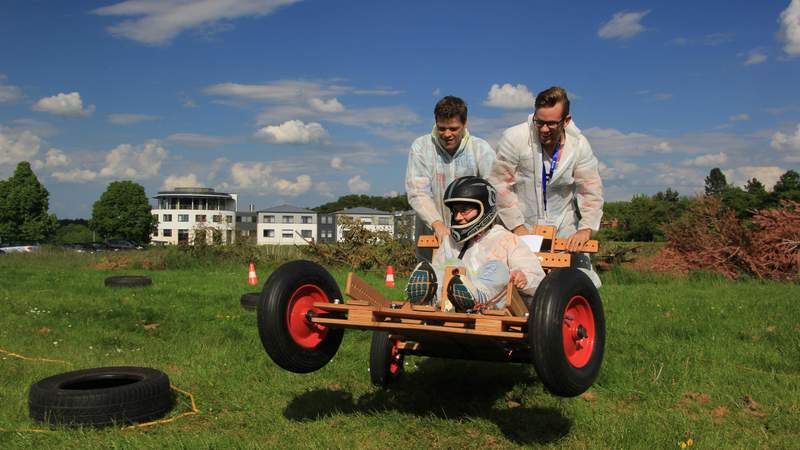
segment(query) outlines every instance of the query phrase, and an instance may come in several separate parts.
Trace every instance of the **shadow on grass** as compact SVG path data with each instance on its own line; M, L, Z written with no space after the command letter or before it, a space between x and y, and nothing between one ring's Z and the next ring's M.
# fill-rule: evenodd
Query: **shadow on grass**
M298 421L317 420L339 414L379 414L388 410L425 417L434 416L443 419L453 419L482 418L494 422L508 439L520 444L543 443L552 442L566 435L573 423L557 409L548 407L528 407L521 404L522 400L506 396L518 384L538 383L528 367L519 365L450 360L432 358L419 360L417 370L405 376L389 390L378 390L354 399L351 393L341 390L317 389L295 397L283 412L287 419Z

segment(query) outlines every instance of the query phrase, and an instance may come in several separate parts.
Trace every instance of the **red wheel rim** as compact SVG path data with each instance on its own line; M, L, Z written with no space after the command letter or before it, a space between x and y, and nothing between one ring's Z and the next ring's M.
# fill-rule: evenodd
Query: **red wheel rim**
M399 350L397 341L391 341L392 345L390 353L389 362L389 367L388 365L389 372L392 376L396 376L401 371L403 364L404 355Z
M328 297L317 285L307 284L296 289L290 298L287 309L287 325L289 333L293 339L299 346L310 349L314 348L322 342L327 334L327 327L311 322L308 312L312 311L314 315L323 311L312 306L316 302L328 302Z
M592 355L595 341L595 327L594 316L589 302L583 296L575 296L570 299L565 309L562 327L562 336L565 355L569 364L576 368L584 367L589 361Z

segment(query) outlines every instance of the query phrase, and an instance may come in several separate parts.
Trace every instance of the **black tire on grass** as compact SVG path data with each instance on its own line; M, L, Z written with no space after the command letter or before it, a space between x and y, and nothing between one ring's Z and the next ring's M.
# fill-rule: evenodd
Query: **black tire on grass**
M152 281L150 277L142 276L113 276L111 277L107 277L104 282L106 287L137 287L148 286L152 284Z
M587 275L575 268L564 268L551 271L539 285L532 301L532 307L528 322L528 337L531 347L533 361L538 375L545 387L553 394L566 397L576 396L586 391L594 382L599 373L604 353L605 333L604 313L599 293ZM565 341L564 333L569 333L570 338Z
M53 425L74 426L88 425L95 426L103 426L143 422L161 418L174 407L175 400L167 374L155 369L139 367L107 367L86 369L64 373L43 379L31 385L29 392L29 414L32 419Z
M297 260L282 265L272 273L266 282L257 308L257 319L259 334L263 347L274 362L286 370L297 373L307 373L315 371L325 366L336 353L342 341L344 330L340 328L330 328L313 324L306 319L308 312L320 313L309 307L313 302L320 301L332 302L343 297L335 280L323 267L316 263L303 260Z
M240 304L243 309L247 310L256 311L257 307L261 293L257 292L252 293L247 293L243 294L240 298Z
M371 382L376 386L384 388L397 381L402 375L404 371L404 356L397 347L397 341L389 338L389 333L384 331L374 331L372 336L370 352L370 363L369 367Z

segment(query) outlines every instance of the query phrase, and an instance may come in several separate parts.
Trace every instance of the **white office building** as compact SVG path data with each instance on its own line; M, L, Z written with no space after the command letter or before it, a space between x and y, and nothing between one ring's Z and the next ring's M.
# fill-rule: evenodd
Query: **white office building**
M237 194L216 192L209 188L175 188L171 191L160 191L154 198L156 203L152 210L152 214L158 219L157 229L151 236L151 241L158 243L175 244L194 244L196 240L205 238L207 243L230 243L234 241L235 218L237 209Z
M318 217L316 212L310 210L289 205L282 205L258 211L257 240L258 245L270 244L275 245L307 245L309 241L316 239L318 230Z

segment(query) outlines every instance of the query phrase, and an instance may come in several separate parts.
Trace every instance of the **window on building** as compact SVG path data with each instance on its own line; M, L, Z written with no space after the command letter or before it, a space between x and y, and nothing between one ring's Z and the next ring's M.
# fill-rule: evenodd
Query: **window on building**
M379 217L378 220L378 224L381 225L390 225L391 223L391 217Z
M271 215L266 215L264 216L263 217L263 223L274 223L275 219L275 217Z
M172 229L164 229L163 232L163 236L166 237L171 237L172 235Z
M178 222L188 222L189 220L189 215L187 214L177 214Z
M312 222L312 216L301 216L301 223L306 224L311 224Z
M284 229L283 231L282 229L282 238L287 239L292 239L293 237L293 231Z
M230 215L226 215L225 219L226 223L230 224L231 223L233 222L233 216Z
M221 223L222 221L222 215L213 215L212 217L212 221L215 223Z
M201 223L206 222L206 215L195 215L195 222L199 222Z
M237 223L241 223L242 221L242 216L236 216L236 221Z
M294 223L294 216L282 216L282 223L286 224L290 224Z
M312 230L301 230L301 236L304 238L312 238Z
M270 238L274 238L275 234L275 230L270 229L267 229L263 230L263 237Z
M172 222L172 214L163 214L163 222Z
M367 225L371 225L373 222L373 218L371 217L363 217L359 219L363 224Z

